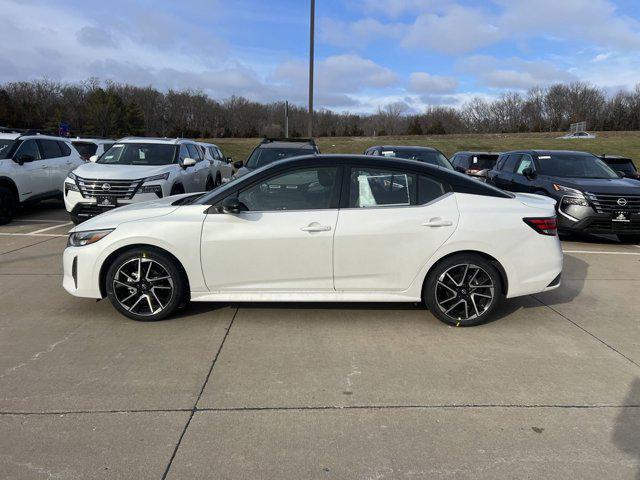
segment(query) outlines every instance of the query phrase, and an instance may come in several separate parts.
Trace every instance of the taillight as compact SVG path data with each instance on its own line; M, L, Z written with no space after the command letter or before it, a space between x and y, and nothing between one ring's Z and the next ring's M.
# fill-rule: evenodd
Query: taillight
M555 215L554 217L525 218L523 218L523 221L537 232L542 235L555 236L557 235L557 223Z

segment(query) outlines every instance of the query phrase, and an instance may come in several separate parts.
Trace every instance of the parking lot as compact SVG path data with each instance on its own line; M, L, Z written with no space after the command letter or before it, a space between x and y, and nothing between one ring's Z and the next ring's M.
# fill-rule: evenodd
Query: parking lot
M61 289L61 257L70 223L60 202L47 202L22 212L13 223L0 227L0 478L123 478L132 479L237 478L258 479L353 478L364 479L401 478L640 478L640 247L598 237L564 240L565 264L562 287L553 292L511 300L503 306L497 320L477 328L449 328L420 307L391 304L290 304L192 305L172 320L142 324L120 317L108 302L73 298Z

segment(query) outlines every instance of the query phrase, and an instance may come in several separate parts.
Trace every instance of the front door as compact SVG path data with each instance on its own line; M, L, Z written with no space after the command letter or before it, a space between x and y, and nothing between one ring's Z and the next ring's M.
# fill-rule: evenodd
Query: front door
M39 148L35 139L27 139L19 146L13 158L19 160L26 157L31 160L22 164L16 163L15 168L17 174L15 178L20 192L20 202L36 196L51 192L52 186L50 170L51 166L47 160L43 159Z
M435 252L453 233L457 227L459 214L455 198L447 186L436 179L422 174L371 167L351 168L349 188L349 208L340 209L334 242L334 279L336 291L402 291L408 289L421 269Z
M263 179L236 194L247 210L237 214L212 213L208 215L203 225L201 255L203 270L208 288L213 292L293 292L308 291L312 292L333 291L333 239L338 215L337 204L337 195L339 191L339 168L335 166L317 166L282 172L268 179Z

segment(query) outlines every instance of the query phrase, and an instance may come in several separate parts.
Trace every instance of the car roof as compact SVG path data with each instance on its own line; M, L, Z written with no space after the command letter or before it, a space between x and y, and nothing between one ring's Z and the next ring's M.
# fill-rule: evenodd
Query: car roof
M199 145L209 147L214 147L219 148L216 144L204 142L195 142Z
M115 141L118 143L141 143L158 144L162 144L175 145L183 143L197 143L191 139L179 138L153 137L125 137Z
M565 150L550 150L528 149L522 150L516 150L504 152L503 155L509 154L513 154L524 153L533 154L539 156L543 155L566 154L593 155L591 153L583 151Z
M454 155L501 155L503 152L480 151L479 151L461 151L454 153Z
M298 141L274 141L267 143L261 143L256 147L262 149L303 149L313 151L315 151L317 147L311 144L306 141L296 142Z
M433 147L426 146L402 145L378 145L370 147L368 149L374 148L391 149L407 149L418 150L439 151L439 150Z
M20 137L22 135L19 133L0 133L0 139L3 139L14 140Z
M77 137L69 139L73 142L89 142L97 144L112 143L116 141L112 139L96 138L90 138Z
M606 161L607 160L621 160L634 162L631 158L623 156L603 154L604 155L598 155L599 158Z

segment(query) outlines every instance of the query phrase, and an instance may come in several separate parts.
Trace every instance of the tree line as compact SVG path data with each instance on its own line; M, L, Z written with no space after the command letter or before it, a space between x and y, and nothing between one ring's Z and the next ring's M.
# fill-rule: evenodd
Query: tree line
M285 102L260 103L236 96L221 100L212 99L199 90L170 90L163 92L150 86L142 87L93 78L77 83L63 83L47 79L0 84L0 126L56 132L61 122L69 124L72 135L114 137L134 135L200 138L282 136L284 132ZM499 133L561 131L568 130L571 123L586 121L590 130L640 130L640 84L632 91L623 90L610 94L588 83L576 82L532 89L525 93L508 92L493 101L477 97L458 108L446 106L431 106L419 113L412 112L407 104L400 102L381 106L375 114L356 114L323 109L314 113L314 132L316 136L365 136L470 133ZM307 113L304 107L289 105L289 136L302 136L306 133Z

